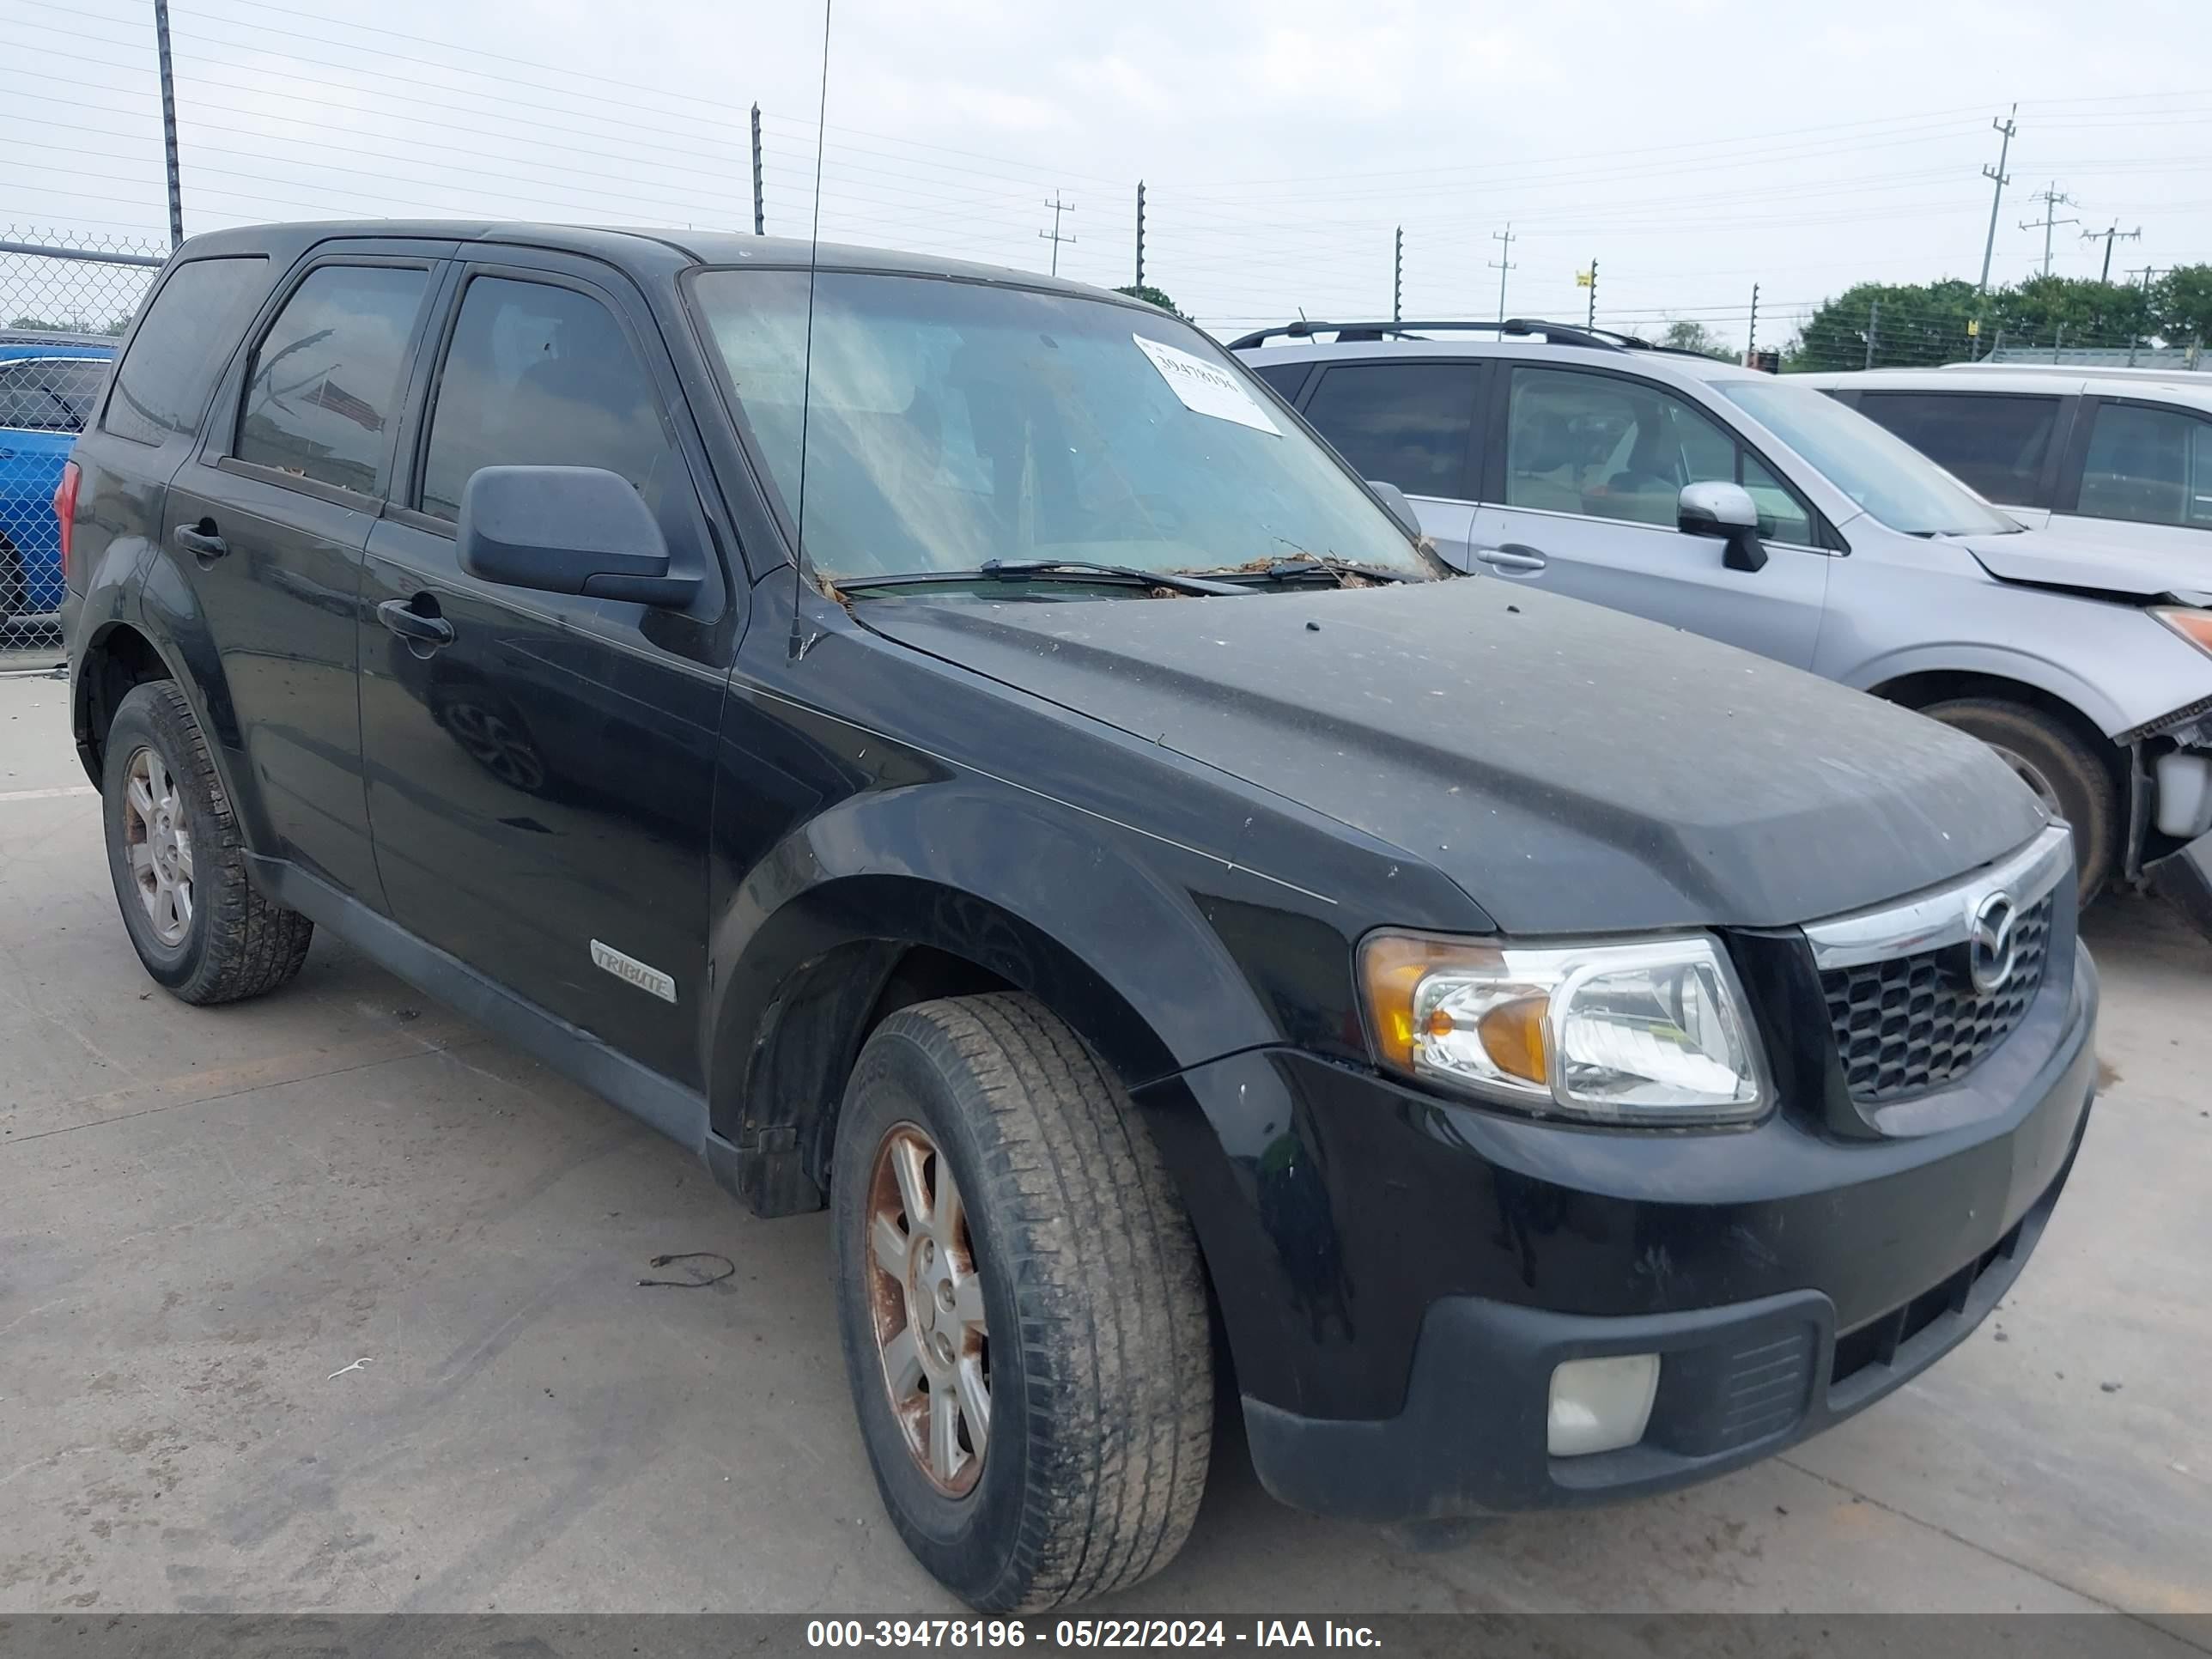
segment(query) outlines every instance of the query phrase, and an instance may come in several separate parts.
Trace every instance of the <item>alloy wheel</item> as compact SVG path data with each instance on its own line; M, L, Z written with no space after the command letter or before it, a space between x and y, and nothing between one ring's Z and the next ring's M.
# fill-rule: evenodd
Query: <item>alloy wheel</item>
M952 1498L971 1492L981 1474L990 1423L990 1353L984 1297L965 1207L948 1162L927 1133L910 1121L891 1126L878 1145L864 1211L870 1311L889 1401L910 1455L934 1487Z
M131 756L126 771L124 817L127 859L132 879L157 939L166 946L181 945L190 931L194 910L193 852L186 809L173 775L161 756L150 746L141 747Z

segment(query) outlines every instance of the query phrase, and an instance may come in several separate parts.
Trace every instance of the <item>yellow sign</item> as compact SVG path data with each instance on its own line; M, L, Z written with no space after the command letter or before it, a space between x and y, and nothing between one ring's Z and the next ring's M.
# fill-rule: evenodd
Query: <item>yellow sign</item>
M1967 325L1966 332L1970 337L1978 337L1979 331L1979 319L1970 319Z
M1587 288L1594 286L1594 273L1588 270L1577 270L1576 274L1576 283L1577 287Z

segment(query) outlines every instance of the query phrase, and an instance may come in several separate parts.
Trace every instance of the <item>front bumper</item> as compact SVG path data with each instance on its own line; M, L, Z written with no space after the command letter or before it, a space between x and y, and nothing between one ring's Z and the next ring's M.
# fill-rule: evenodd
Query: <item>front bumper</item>
M1960 1341L2014 1281L2055 1204L2085 1126L2094 1084L2095 971L2078 951L2070 982L2054 981L2011 1040L1968 1077L1991 1109L1924 1134L1850 1141L1788 1107L1748 1131L1639 1135L1510 1120L1283 1049L1235 1055L1138 1092L1191 1208L1228 1331L1255 1471L1279 1499L1314 1512L1382 1522L1449 1518L1583 1504L1683 1486L1770 1454L1869 1405ZM1656 1351L1662 1355L1658 1397L1644 1441L1623 1451L1554 1459L1545 1443L1551 1372L1565 1359Z
M2144 872L2152 891L2179 911L2202 935L2212 939L2212 833L2182 846L2177 851L2147 866Z

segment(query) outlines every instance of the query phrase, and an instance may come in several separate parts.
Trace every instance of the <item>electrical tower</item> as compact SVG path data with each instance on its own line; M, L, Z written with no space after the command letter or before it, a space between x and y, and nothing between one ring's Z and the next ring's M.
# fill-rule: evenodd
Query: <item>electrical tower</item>
M1058 247L1062 242L1073 246L1078 239L1073 234L1063 237L1060 232L1061 214L1074 211L1074 205L1063 203L1056 194L1044 204L1054 210L1053 226L1049 231L1040 229L1037 234L1052 243L1050 274L1056 276Z
M1492 267L1500 270L1500 283L1498 320L1502 323L1505 320L1507 273L1516 266L1510 258L1510 246L1516 238L1509 223L1504 231L1492 234L1494 240L1501 242L1501 257L1499 260L1489 262Z
M2057 225L2081 223L2077 218L2058 218L2055 211L2059 205L2079 205L2069 195L2058 191L2054 180L2045 191L2037 193L2029 199L2045 204L2045 216L2039 220L2021 222L2021 229L2043 228L2045 233L2045 247L2041 274L2046 277L2051 274L2052 253L2052 233Z
M2005 120L2000 122L1992 118L1992 127L2000 132L2002 139L1999 162L1993 167L1984 164L1982 174L1994 181L1993 199L1982 271L1978 292L1986 295L1996 227L2002 191L2010 177L2004 170L2010 139L2017 132L2016 123L2012 118L2016 114L2016 103Z
M2105 232L2082 231L2083 240L2103 240L2106 244L2100 281L2109 283L2113 244L2116 240L2140 240L2142 234L2141 227L2128 232L2118 231L2116 222Z

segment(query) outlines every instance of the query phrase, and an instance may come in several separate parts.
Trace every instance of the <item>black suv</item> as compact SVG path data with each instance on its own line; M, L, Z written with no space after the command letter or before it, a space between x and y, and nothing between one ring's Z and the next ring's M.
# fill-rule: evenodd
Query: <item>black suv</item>
M185 243L154 289L61 487L73 715L127 928L150 975L192 1003L269 993L298 973L318 924L684 1143L758 1214L833 1208L841 1322L860 1429L896 1525L927 1569L979 1607L1042 1607L1134 1583L1174 1555L1199 1505L1219 1389L1234 1387L1261 1481L1292 1504L1382 1522L1424 1522L1652 1492L1745 1463L1857 1410L1960 1341L2017 1274L2064 1182L2092 1097L2094 972L2076 940L2067 834L1981 745L1919 717L1761 659L1595 607L1450 575L1285 404L1211 341L1163 311L1061 282L851 249L732 237L386 222L226 231Z

